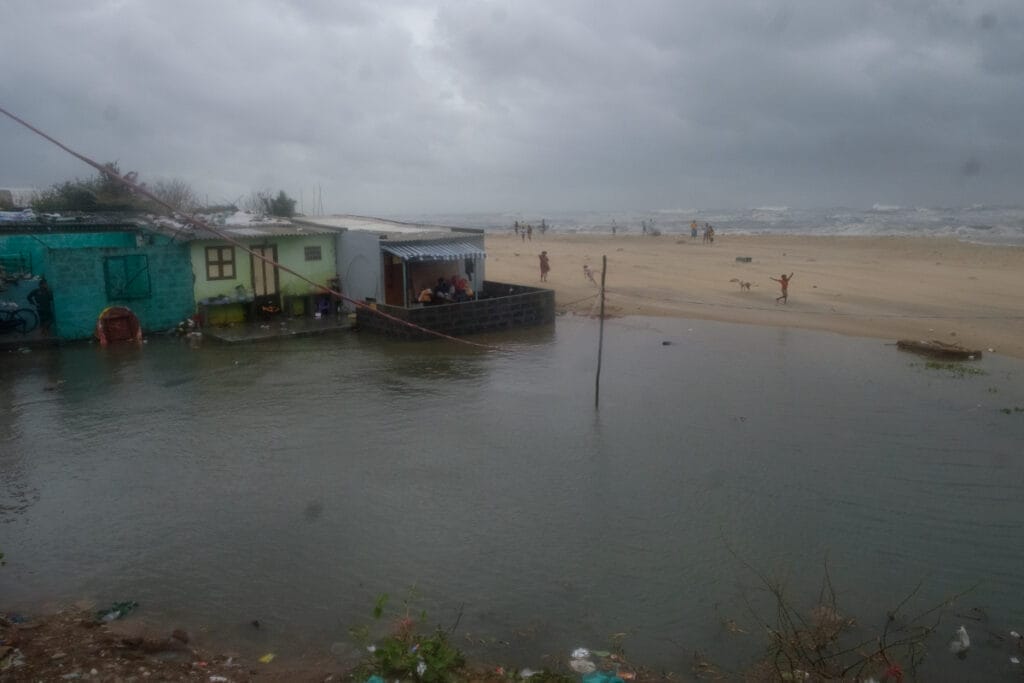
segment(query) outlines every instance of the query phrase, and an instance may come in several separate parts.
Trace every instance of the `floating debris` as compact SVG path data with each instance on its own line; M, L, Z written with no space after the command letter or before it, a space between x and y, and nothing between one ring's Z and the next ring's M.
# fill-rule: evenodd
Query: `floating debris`
M954 637L949 646L951 652L961 658L964 658L971 645L969 636L964 626L960 626L954 634Z
M132 601L125 601L114 603L110 609L97 611L97 620L106 622L110 622L122 618L138 607L139 603Z

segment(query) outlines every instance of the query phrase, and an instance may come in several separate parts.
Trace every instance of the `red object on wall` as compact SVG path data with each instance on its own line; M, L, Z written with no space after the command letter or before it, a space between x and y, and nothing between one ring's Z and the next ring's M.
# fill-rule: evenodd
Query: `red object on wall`
M129 341L142 342L141 326L137 317L129 308L118 306L114 306L103 310L97 320L96 331L96 336L102 346L111 343Z

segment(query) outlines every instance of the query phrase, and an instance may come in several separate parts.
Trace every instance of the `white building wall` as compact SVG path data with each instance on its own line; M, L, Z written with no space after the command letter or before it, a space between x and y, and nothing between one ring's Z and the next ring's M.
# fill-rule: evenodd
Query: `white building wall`
M342 283L342 293L355 300L362 301L369 297L383 301L383 278L378 233L358 230L345 230L338 235L337 256L337 267ZM346 310L352 310L352 304L346 304Z

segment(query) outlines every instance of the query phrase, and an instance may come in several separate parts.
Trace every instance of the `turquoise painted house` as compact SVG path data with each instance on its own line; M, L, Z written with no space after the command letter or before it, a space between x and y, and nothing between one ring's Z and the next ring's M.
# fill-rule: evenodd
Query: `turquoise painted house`
M75 219L19 221L0 221L0 264L10 280L0 298L13 300L35 288L40 277L45 277L54 293L54 334L63 341L93 337L98 316L108 306L124 306L134 311L144 332L166 331L193 313L195 308L192 281L193 277L188 245L170 235L150 229L138 223L97 217L84 217Z

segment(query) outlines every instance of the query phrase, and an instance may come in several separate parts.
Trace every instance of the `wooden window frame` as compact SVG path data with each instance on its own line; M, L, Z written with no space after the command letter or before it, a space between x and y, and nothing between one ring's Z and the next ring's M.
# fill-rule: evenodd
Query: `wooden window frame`
M237 276L237 267L235 257L235 250L234 246L206 246L205 251L206 281L223 280L234 280ZM225 268L230 267L231 275L225 275ZM227 251L229 258L224 258L225 251Z

